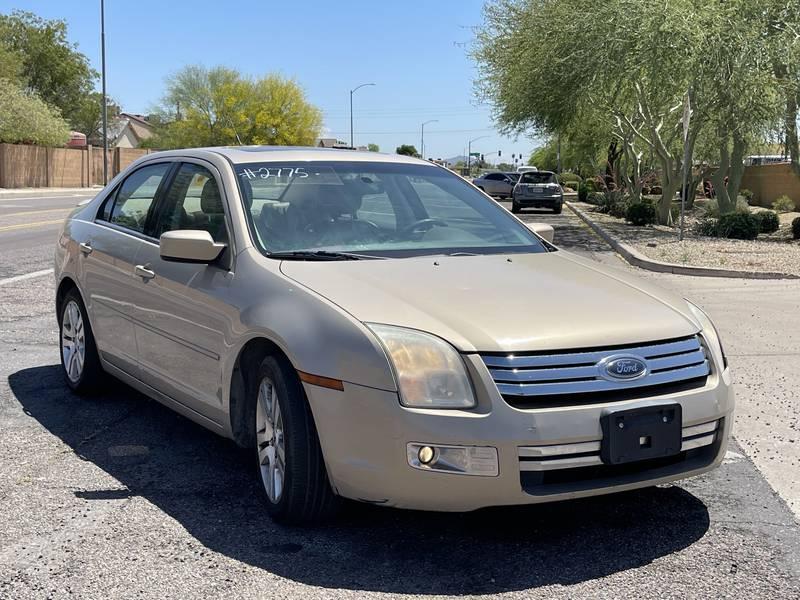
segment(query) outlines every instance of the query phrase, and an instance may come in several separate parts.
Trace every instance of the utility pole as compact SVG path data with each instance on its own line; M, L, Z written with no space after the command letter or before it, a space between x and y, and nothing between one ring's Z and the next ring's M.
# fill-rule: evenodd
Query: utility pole
M426 124L438 122L438 120L433 119L435 120L430 120L422 123L421 126L421 137L420 150L420 154L423 159L425 158L424 147L424 128Z
M104 185L108 184L108 147L107 114L106 74L105 53L104 7L104 0L100 0L101 16L101 54L102 100L103 104L102 109L102 124L103 146L103 175Z
M350 90L350 147L355 149L354 142L353 115L353 96L354 92L363 87L368 86L375 86L375 83L364 83Z
M691 86L687 91L684 103L683 120L683 139L684 145L683 168L683 179L680 215L679 237L679 241L682 241L684 237L685 213L685 205L688 200L689 186L689 178L691 167L691 160L690 149L688 141L689 135L689 128L692 109L691 106L693 98L693 90Z

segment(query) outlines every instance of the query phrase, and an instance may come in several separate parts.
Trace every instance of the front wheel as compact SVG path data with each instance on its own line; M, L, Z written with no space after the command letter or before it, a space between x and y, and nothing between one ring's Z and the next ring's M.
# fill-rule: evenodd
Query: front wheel
M560 214L562 211L562 204L560 203L553 208L553 212L556 214Z
M512 202L512 213L513 213L517 214L521 212L521 207L518 203L514 202Z
M278 522L299 524L321 521L332 516L338 507L338 500L330 486L314 421L298 376L287 362L269 355L261 363L250 395L254 398L257 469L268 513Z
M97 391L101 387L103 380L103 373L97 349L85 307L79 293L74 289L66 294L59 308L60 348L62 370L67 384L72 390L80 394L85 394Z

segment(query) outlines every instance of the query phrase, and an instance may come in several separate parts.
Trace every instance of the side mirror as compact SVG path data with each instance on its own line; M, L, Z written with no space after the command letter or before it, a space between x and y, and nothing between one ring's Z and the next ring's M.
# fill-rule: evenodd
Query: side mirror
M551 225L544 223L525 223L528 228L536 234L551 243L553 243L554 237L554 229Z
M227 245L222 243L215 243L209 232L202 230L177 230L167 232L161 235L159 243L160 255L162 259L169 261L195 263L210 263L217 259Z

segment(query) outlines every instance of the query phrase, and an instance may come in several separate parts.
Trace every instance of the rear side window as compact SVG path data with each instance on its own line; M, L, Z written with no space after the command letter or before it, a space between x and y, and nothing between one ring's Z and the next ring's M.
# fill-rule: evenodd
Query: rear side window
M154 207L156 194L172 163L160 163L143 167L128 176L119 188L110 216L109 221L120 226L140 233L144 232L148 216Z

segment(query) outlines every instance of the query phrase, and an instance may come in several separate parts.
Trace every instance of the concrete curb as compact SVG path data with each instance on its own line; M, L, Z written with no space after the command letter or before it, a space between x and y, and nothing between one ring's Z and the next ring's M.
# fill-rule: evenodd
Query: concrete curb
M606 242L631 265L650 271L692 276L753 279L800 279L800 276L792 274L772 272L744 271L716 268L673 264L654 260L645 256L629 245L619 241L592 220L582 211L569 202L565 202L566 206L582 220L598 235Z

